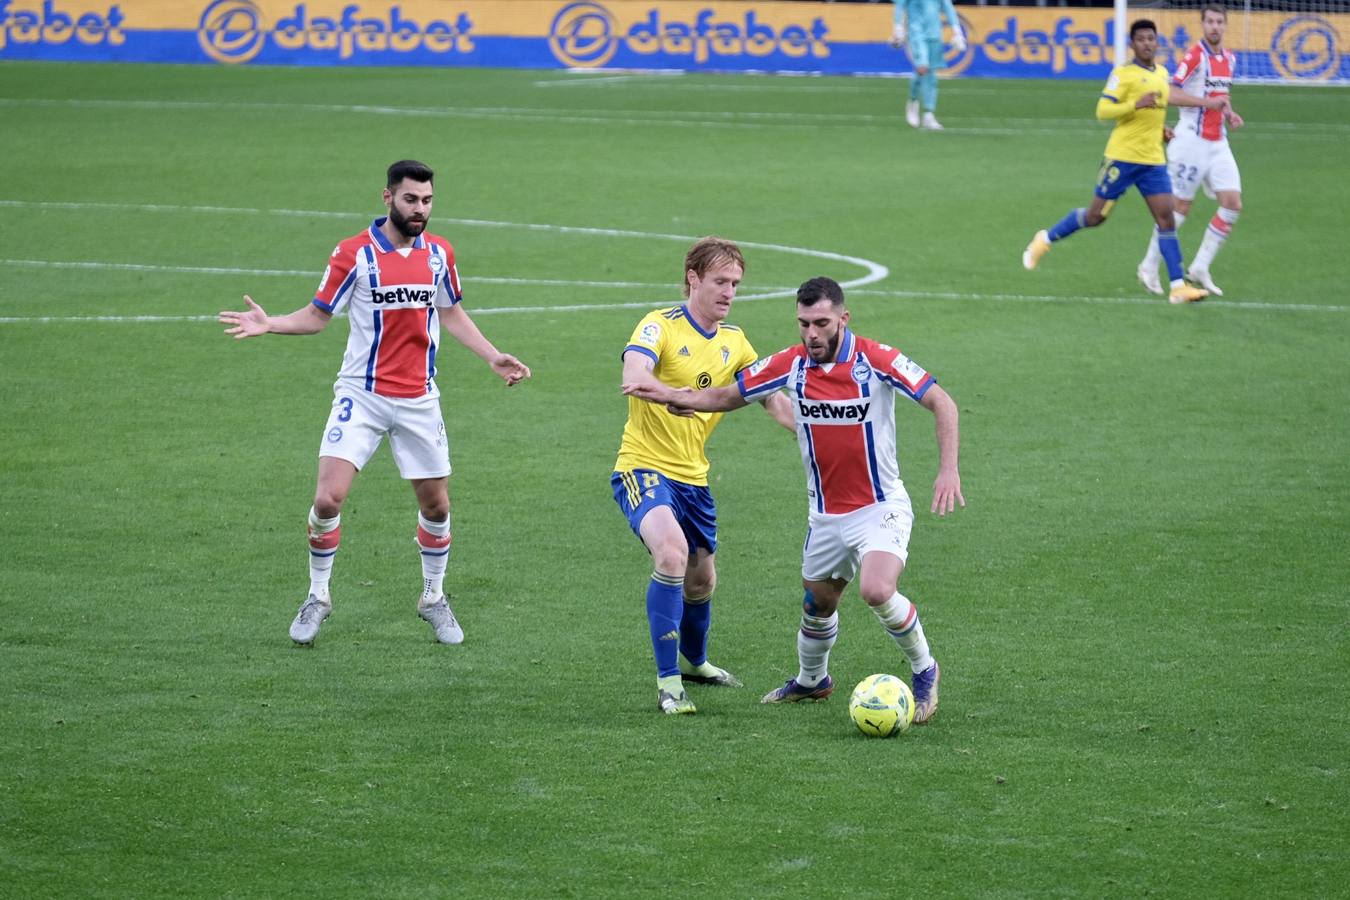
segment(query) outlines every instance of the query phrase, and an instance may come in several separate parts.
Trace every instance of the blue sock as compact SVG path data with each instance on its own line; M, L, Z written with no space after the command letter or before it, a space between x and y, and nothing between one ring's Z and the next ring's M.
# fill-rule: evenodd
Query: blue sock
M683 577L653 572L646 595L646 606L651 638L659 677L665 677L679 674L677 655L680 643L679 636Z
M1175 229L1166 231L1157 228L1159 250L1165 262L1170 281L1174 281L1184 277L1184 268L1181 250Z
M711 600L708 598L696 603L685 600L683 604L683 614L680 625L679 652L691 663L696 666L703 664L707 658L708 635L712 616Z
M1049 241L1054 242L1066 237L1083 227L1084 222L1085 208L1074 209L1047 231Z

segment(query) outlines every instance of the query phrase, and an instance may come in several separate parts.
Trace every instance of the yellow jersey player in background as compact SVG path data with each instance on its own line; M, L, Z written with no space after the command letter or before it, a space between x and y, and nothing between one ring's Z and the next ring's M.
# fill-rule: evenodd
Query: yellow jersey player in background
M646 590L646 609L657 668L658 708L665 714L695 713L683 682L740 687L739 678L706 660L712 595L715 585L716 509L707 483L706 441L722 417L721 413L680 413L630 397L620 450L611 481L616 501L653 558L654 570ZM731 385L737 372L756 361L756 353L740 328L724 324L746 266L738 245L714 236L698 240L685 256L684 304L651 312L639 322L622 354L624 384L658 382L675 388L698 389ZM764 403L766 409L785 429L796 430L789 400L779 393Z
M1053 244L1084 227L1094 227L1104 222L1115 202L1132 184L1138 188L1155 220L1160 250L1167 267L1170 281L1170 303L1177 304L1203 299L1208 292L1185 283L1184 268L1173 216L1172 188L1163 147L1163 133L1167 104L1225 110L1226 97L1199 98L1169 85L1167 69L1154 63L1157 46L1157 31L1153 21L1142 19L1131 24L1130 41L1134 57L1131 63L1113 69L1096 107L1098 120L1115 120L1090 207L1074 209L1049 229L1038 231L1022 255L1024 268L1034 269Z

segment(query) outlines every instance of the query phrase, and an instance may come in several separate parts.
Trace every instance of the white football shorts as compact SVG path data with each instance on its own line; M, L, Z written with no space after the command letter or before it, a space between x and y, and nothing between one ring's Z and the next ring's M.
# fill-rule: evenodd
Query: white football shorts
M906 562L913 519L911 504L907 494L902 497L871 505L848 513L836 515L810 514L807 536L803 548L803 579L810 581L822 581L831 579L854 580L859 570L863 556L874 551L887 552Z
M1210 192L1227 191L1241 192L1241 182L1237 165L1227 140L1215 141L1206 140L1191 132L1179 131L1167 147L1168 167L1173 186L1173 194L1181 199L1192 200L1202 183Z
M412 399L384 397L362 389L354 389L340 382L335 385L334 400L321 442L319 455L335 457L349 461L359 470L365 467L387 434L399 472L405 480L447 477L451 470L447 436L438 396L432 395Z

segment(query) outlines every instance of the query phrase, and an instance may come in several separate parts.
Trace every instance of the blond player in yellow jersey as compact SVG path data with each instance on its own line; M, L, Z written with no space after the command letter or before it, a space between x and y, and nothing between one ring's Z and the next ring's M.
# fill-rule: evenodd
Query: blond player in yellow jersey
M657 668L658 708L669 715L696 712L684 688L684 681L734 687L742 685L734 675L708 662L707 647L711 616L711 596L715 585L716 511L707 481L706 441L720 420L722 413L681 413L629 397L627 421L611 481L616 502L653 558L654 569L646 593L646 609ZM655 382L688 390L731 385L737 371L756 362L756 353L740 329L725 323L746 265L737 244L711 236L694 243L685 258L684 304L654 311L640 320L622 354L624 384ZM764 403L766 409L785 429L796 430L789 400L778 393Z
M1131 63L1114 68L1097 103L1096 115L1099 120L1115 120L1115 127L1108 142L1091 206L1073 210L1049 229L1038 231L1022 255L1024 268L1034 269L1053 244L1084 227L1094 227L1103 223L1117 200L1132 185L1138 188L1155 220L1160 249L1170 277L1170 303L1179 304L1203 299L1209 293L1184 282L1184 267L1173 216L1172 186L1162 145L1167 104L1228 111L1226 97L1199 98L1169 84L1167 69L1153 62L1157 47L1157 31L1153 21L1142 19L1131 24L1130 41L1134 57Z

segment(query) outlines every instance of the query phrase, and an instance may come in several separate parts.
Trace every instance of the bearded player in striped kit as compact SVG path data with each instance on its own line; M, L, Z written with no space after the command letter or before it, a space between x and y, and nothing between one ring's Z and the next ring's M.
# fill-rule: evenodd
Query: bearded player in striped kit
M423 588L416 608L441 644L460 644L465 636L442 591L451 537L448 488L449 450L436 381L436 358L441 328L484 361L509 387L531 376L530 369L514 357L496 350L464 310L454 250L445 239L425 232L433 202L433 171L421 162L404 160L389 166L383 198L387 213L361 232L340 242L333 251L314 300L286 316L269 316L251 297L245 296L246 310L219 313L227 334L242 339L271 333L297 335L321 332L339 311L347 311L351 329L321 442L315 499L308 516L310 588L289 630L296 644L311 645L333 606L329 585L340 537L340 512L357 475L387 435L401 475L412 484L419 508L416 538L422 561Z
M824 276L805 282L797 292L797 316L802 342L759 361L738 373L734 384L686 393L654 383L626 383L624 393L657 403L705 413L732 410L784 391L790 398L807 481L809 526L803 552L803 611L797 639L799 674L763 697L764 704L823 699L835 690L827 662L838 632L838 601L849 582L857 579L862 596L905 655L912 669L916 724L927 723L937 711L940 669L932 654L914 604L896 589L905 564L913 517L910 500L898 473L894 397L904 396L934 413L940 462L930 511L944 515L963 503L958 466L958 409L951 398L924 369L895 348L852 334L841 285Z

